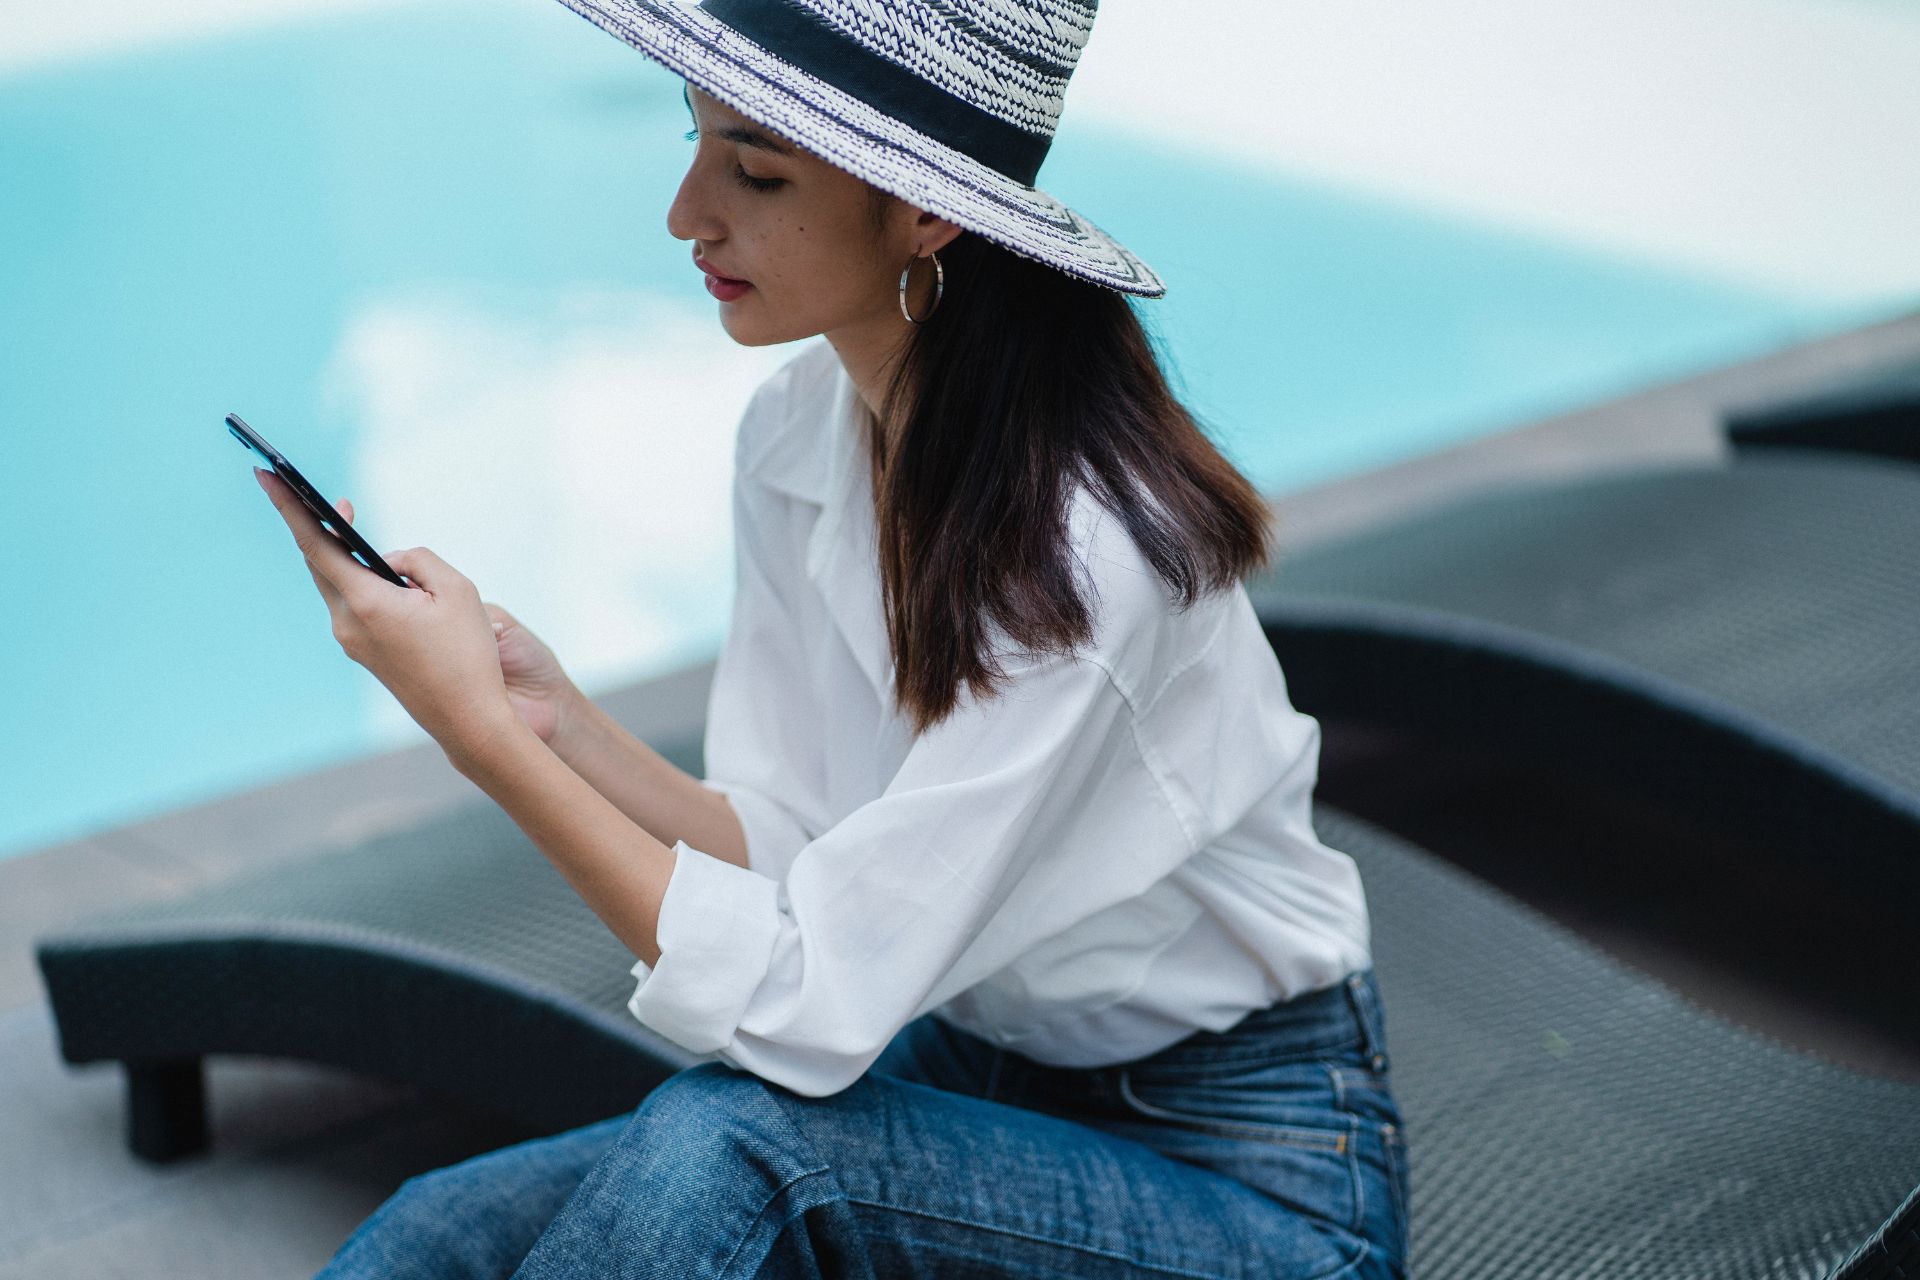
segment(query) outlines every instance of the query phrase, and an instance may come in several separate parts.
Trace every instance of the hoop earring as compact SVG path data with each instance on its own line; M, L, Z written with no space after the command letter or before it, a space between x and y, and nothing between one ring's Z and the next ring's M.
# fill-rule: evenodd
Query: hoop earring
M921 324L938 309L944 290L944 270L936 251L930 254L936 273L936 288L933 304L924 317L914 318L908 310L906 294L909 275L914 262L918 260L917 255L909 259L901 274L899 286L899 303L902 314L911 324Z

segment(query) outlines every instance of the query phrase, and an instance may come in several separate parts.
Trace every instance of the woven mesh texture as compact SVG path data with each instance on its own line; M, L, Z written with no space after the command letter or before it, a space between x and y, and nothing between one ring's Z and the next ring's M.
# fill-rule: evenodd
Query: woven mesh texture
M1816 454L1782 457L1761 451L1728 466L1653 469L1494 492L1282 560L1273 574L1269 599L1389 603L1474 620L1565 643L1648 672L1847 761L1920 802L1920 469L1892 460Z
M1896 1215L1879 1231L1861 1243L1835 1274L1838 1280L1909 1280L1920 1275L1920 1187L1916 1187Z
M1920 1085L1866 1076L1728 1023L1463 870L1338 810L1320 804L1314 821L1323 841L1355 857L1367 888L1395 1090L1406 1118L1411 1196L1411 1274L1423 1280L1739 1277L1822 1277L1893 1213L1920 1180Z
M636 981L628 972L635 959L502 809L487 803L466 805L410 828L390 832L343 850L245 874L179 898L94 917L66 937L83 937L98 930L127 935L213 936L269 933L389 947L435 961L499 972L638 1027L623 1006ZM128 1017L166 1016L142 1009L128 1011Z
M1822 1277L1881 1226L1920 1180L1920 1086L1865 1077L1731 1026L1615 961L1525 905L1416 847L1322 803L1315 822L1326 843L1355 857L1367 886L1396 1093L1408 1123L1414 1275L1426 1280L1576 1277ZM48 981L63 1035L111 1058L177 1054L215 1013L225 1027L254 1011L265 1020L288 998L283 975L260 958L280 938L324 933L390 954L421 950L458 959L529 999L548 992L609 1020L627 1019L631 957L498 808L478 805L349 850L262 872L182 899L98 918L41 943L43 970L85 961L85 981ZM168 963L156 940L233 936L231 962L188 991L151 981ZM573 1060L515 1036L512 1043L538 1060L540 1093L566 1093ZM422 989L415 1040L432 1042L447 1016ZM408 1045L382 1049L384 1073L403 1079L417 1067ZM522 1104L539 1123L553 1116L527 1099ZM634 1061L656 1061L636 1034Z

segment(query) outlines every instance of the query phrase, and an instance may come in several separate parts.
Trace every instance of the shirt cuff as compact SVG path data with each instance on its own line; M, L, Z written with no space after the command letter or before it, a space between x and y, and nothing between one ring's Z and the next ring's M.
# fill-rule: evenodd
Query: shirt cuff
M726 797L743 831L748 865L752 870L777 879L811 838L786 808L759 790L744 784L700 779L701 785Z
M696 1054L713 1053L729 1045L751 1000L768 973L780 928L777 881L690 847L682 840L675 843L676 861L660 906L656 936L661 955L655 966L639 960L629 970L640 982L628 1002L629 1011L642 1023Z

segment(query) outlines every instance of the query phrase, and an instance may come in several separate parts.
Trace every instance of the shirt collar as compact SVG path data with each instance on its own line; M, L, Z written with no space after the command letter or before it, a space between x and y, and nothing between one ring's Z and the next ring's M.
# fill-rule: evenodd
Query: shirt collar
M826 506L835 479L834 460L850 442L852 434L853 385L833 347L822 336L814 347L793 357L787 394L777 410L789 420L769 445L756 470L764 484L817 506Z
M788 410L798 416L770 449L759 470L765 484L821 508L805 547L805 572L820 594L828 613L884 706L891 705L894 665L882 607L872 506L871 469L859 416L864 410L854 384L834 348L822 338L817 350L803 355L805 380L797 380Z

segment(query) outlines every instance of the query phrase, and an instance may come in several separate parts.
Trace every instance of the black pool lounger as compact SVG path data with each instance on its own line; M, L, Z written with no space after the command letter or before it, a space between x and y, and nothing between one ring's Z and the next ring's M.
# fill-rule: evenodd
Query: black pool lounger
M1888 904L1883 930L1909 917L1920 880L1920 722L1914 636L1920 633L1920 469L1884 458L1759 449L1729 465L1622 473L1488 494L1284 561L1254 595L1299 707L1582 768L1599 768L1765 837L1772 847ZM1369 894L1396 1090L1407 1118L1413 1275L1422 1280L1612 1277L1882 1280L1920 1274L1920 1085L1851 1070L1721 1019L1453 863L1322 801L1315 825L1360 865ZM130 1142L152 1160L185 1155L204 1144L201 1061L210 1053L288 1056L423 1086L549 1132L629 1110L671 1071L698 1061L628 1015L632 958L505 814L487 802L338 851L65 928L36 945L66 1060L127 1064Z
M1369 893L1394 1080L1407 1122L1413 1274L1427 1280L1561 1277L1900 1277L1920 1265L1920 1085L1862 1075L1722 1021L1476 877L1357 818L1320 804L1319 834L1358 861ZM325 1063L424 1087L549 1132L632 1109L669 1072L699 1060L649 1032L626 1012L632 958L502 811L485 802L357 846L69 928L37 945L66 1060L127 1064L131 1142L150 1159L182 1156L203 1145L202 1059L209 1054L262 1054Z
M1880 456L1766 448L1721 464L1658 467L1499 488L1319 547L1281 555L1276 572L1251 587L1297 706L1311 714L1386 727L1443 748L1449 744L1610 779L1851 887L1908 904L1920 901L1920 467Z
M1738 450L1778 446L1874 454L1920 463L1920 362L1908 362L1849 375L1800 397L1740 407L1723 417L1726 440Z

